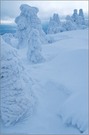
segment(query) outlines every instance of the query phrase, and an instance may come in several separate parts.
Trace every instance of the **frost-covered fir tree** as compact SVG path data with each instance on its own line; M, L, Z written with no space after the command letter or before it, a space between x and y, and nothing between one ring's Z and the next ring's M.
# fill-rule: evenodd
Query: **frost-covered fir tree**
M72 19L75 24L78 24L79 22L79 16L77 12L77 9L74 9L74 12L72 16Z
M0 92L1 96L0 97L0 110L1 108L0 115L0 121L1 121L3 125L8 126L13 125L17 123L21 120L22 120L27 117L28 113L30 117L31 113L32 114L33 107L35 102L34 101L33 95L31 89L32 82L30 78L26 74L25 70L22 64L18 55L17 50L10 46L5 44L6 43L2 40L3 41L1 47L1 56L0 61L1 65L0 80L1 81Z
M72 21L76 24L77 28L82 29L82 28L86 28L85 24L85 20L84 16L83 9L81 9L79 10L79 14L77 13L77 9L75 9L73 14L72 17Z
M57 24L59 25L60 23L60 19L58 14L54 13L53 18L53 19L56 23Z
M71 16L67 15L66 18L66 22L63 23L63 27L64 27L66 31L75 30L76 29L76 25L75 24L72 20Z
M54 13L53 16L52 18L51 16L49 23L47 33L50 34L59 33L57 32L63 31L62 25L61 24L60 19L58 14Z
M79 9L79 16L81 16L84 20L84 16L83 9Z
M42 49L41 46L42 44L40 38L39 31L35 29L32 29L32 30L29 37L28 44L28 48L27 57L29 61L29 62L34 63L39 63L43 61L44 60L41 53Z
M80 9L79 12L79 24L81 25L85 25L85 20L83 10L84 9Z
M30 5L22 4L20 7L21 12L19 16L17 17L16 17L15 21L17 25L17 37L19 41L18 48L20 48L24 46L28 45L28 38L29 38L28 36L32 28L34 28L38 30L39 32L39 34L41 38L41 40L43 43L46 42L45 33L43 31L40 19L38 18L37 13L39 12L38 8L29 6Z

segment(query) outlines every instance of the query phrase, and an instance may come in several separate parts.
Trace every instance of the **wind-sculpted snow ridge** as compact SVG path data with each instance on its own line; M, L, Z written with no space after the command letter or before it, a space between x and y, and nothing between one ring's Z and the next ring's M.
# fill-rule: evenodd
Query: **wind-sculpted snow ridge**
M5 45L4 41L3 43L2 41L1 50L1 60L0 58L1 64L1 71L0 75L1 83L1 102L0 106L1 110L0 116L0 120L3 125L8 126L13 125L17 123L21 120L25 119L28 115L29 113L29 117L32 113L35 102L35 99L31 90L32 82L31 78L27 76L24 68L21 62L20 61L17 50L8 45Z
M30 36L28 42L28 48L27 57L29 61L29 62L37 64L35 63L39 63L43 61L44 59L41 52L42 50L42 46L41 48L42 45L40 40L39 31L35 29L33 29L30 34Z
M39 11L38 8L29 6L30 5L22 4L20 7L21 12L19 16L17 17L16 17L15 21L17 25L17 37L19 41L18 46L18 48L24 47L24 46L28 45L28 38L30 34L30 33L33 28L38 30L39 32L41 41L44 43L46 42L46 39L45 34L42 28L41 22L37 15L38 11Z
M87 107L88 99L88 93L86 91L82 92L84 91L76 93L72 95L71 95L63 105L61 108L60 115L61 115L63 120L65 124L74 126L75 127L79 129L81 133L86 132L87 132L88 126L88 105Z

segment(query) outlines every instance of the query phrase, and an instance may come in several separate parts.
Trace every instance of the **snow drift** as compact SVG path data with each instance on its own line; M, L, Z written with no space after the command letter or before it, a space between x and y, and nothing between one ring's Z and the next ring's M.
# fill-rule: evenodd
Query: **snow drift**
M84 90L84 92L78 93L76 93L70 96L67 100L62 106L60 113L65 124L69 125L67 126L71 125L79 129L81 133L82 132L83 132L87 130L88 124L88 105L87 107L88 99L88 92L87 94Z

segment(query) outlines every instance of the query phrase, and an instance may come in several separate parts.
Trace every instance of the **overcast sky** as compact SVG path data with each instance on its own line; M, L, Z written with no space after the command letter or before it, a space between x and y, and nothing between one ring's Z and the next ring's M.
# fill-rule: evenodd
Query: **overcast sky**
M79 10L81 8L83 9L85 13L88 13L88 1L86 0L82 1L2 1L1 4L1 20L4 20L1 22L6 23L4 22L9 23L15 20L14 19L14 18L19 15L20 11L19 8L21 4L27 4L31 6L35 6L39 8L39 12L38 14L41 20L45 20L49 18L49 17L53 15L54 12L59 14L60 15L65 15L72 14L73 10L74 8L75 10L75 8Z

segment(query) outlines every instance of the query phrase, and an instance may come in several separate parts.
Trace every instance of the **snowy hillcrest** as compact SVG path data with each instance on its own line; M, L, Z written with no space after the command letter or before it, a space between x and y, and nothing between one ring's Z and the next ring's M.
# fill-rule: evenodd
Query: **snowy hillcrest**
M0 57L1 65L1 71L0 75L1 81L1 113L0 117L1 127L1 133L3 134L5 133L12 134L14 133L19 134L77 134L88 133L88 29L86 25L82 9L79 9L79 15L75 9L72 16L66 16L66 22L61 23L59 15L55 13L52 18L50 18L47 34L45 34L42 28L41 22L37 15L39 11L38 8L23 4L20 7L21 14L15 19L17 25L17 29L16 33L12 34L12 33L7 34L7 33L1 36L1 59Z

